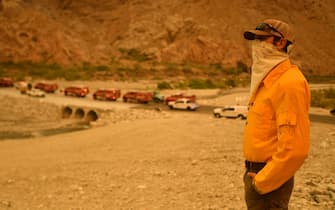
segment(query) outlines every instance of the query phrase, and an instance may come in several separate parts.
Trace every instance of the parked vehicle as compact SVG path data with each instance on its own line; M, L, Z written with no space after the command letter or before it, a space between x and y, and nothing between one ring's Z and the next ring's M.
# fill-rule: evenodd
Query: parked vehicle
M45 92L39 89L37 89L33 88L33 89L27 91L26 93L28 96L37 97L45 97Z
M217 118L225 117L228 118L235 118L246 119L247 117L248 110L248 106L237 105L235 106L227 106L220 108L215 108L213 111L213 115Z
M28 91L32 89L32 84L29 82L27 82L22 80L20 81L19 81L14 84L15 88L19 90L21 94L26 94L27 92Z
M148 103L152 101L153 99L153 93L149 92L140 92L130 91L123 95L123 97L122 97L124 102L131 102L144 103Z
M86 96L89 92L89 88L85 86L71 86L64 89L64 95L67 96L68 96L85 97L86 97Z
M174 101L170 101L168 104L169 108L172 109L176 109L193 110L193 111L195 110L199 107L197 103L188 98L181 98Z
M40 82L36 84L35 84L34 88L39 89L47 93L53 93L58 89L58 85L55 83L50 83Z
M178 99L182 98L186 98L190 99L190 101L194 102L196 101L196 97L195 95L191 95L177 94L173 94L175 95L171 95L167 97L166 96L164 100L165 104L168 104L169 102L176 101Z
M335 108L331 110L330 109L330 114L335 115Z
M164 101L164 96L159 93L158 91L154 91L153 94L153 101L157 103L165 102Z
M98 100L107 100L116 101L121 95L121 91L118 89L97 89L93 94L93 99Z
M14 85L14 83L12 79L11 78L3 77L4 78L0 78L0 87L13 87Z

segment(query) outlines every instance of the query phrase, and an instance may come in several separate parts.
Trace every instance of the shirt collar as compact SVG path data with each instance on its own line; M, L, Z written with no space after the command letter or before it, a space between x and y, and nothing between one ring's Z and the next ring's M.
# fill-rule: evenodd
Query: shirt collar
M262 83L263 83L266 88L270 87L280 76L290 68L292 64L291 63L289 59L287 59L279 64L275 67L269 73L264 79Z

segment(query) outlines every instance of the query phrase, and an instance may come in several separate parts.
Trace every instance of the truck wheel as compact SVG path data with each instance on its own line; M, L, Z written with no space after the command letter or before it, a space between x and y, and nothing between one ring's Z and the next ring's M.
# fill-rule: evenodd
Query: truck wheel
M214 117L219 118L221 118L221 115L217 113L216 114L215 112Z

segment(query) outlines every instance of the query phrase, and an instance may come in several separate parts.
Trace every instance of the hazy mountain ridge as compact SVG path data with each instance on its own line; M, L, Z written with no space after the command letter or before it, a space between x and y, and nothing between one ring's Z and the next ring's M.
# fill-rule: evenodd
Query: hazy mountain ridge
M234 64L240 60L250 65L250 55L247 42L242 37L243 31L250 28L254 28L257 23L267 18L280 18L293 25L296 33L296 45L292 56L294 61L300 65L305 73L324 74L335 73L335 51L332 46L335 40L335 2L331 0L298 0L294 2L286 0L266 2L259 0L250 1L242 0L231 1L221 0L172 0L168 1L158 0L154 1L146 0L101 0L97 1L85 0L2 0L0 16L0 61L26 61L56 63L64 65L80 65L84 62L96 64L109 64L112 58L118 58L120 54L119 49L130 49L134 48L146 53L159 62L192 63L211 63Z

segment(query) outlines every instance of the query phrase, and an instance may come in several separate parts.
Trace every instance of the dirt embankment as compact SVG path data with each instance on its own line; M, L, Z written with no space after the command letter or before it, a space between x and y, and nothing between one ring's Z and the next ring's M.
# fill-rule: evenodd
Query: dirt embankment
M59 125L61 122L61 116L60 107L52 104L44 103L38 100L29 98L23 98L19 99L15 97L6 96L0 95L0 107L1 105L0 114L0 138L13 137L21 137L30 136L31 132L46 128L52 128Z
M156 112L152 112L143 110L137 112L129 108L131 105L127 104L117 103L110 104L112 103L95 102L88 100L82 99L75 103L76 98L68 97L60 97L56 95L47 95L46 98L34 98L24 95L20 95L17 91L9 90L4 94L0 94L0 107L2 107L0 111L0 140L5 139L27 138L51 135L74 131L126 121L130 121L138 119L156 118Z

